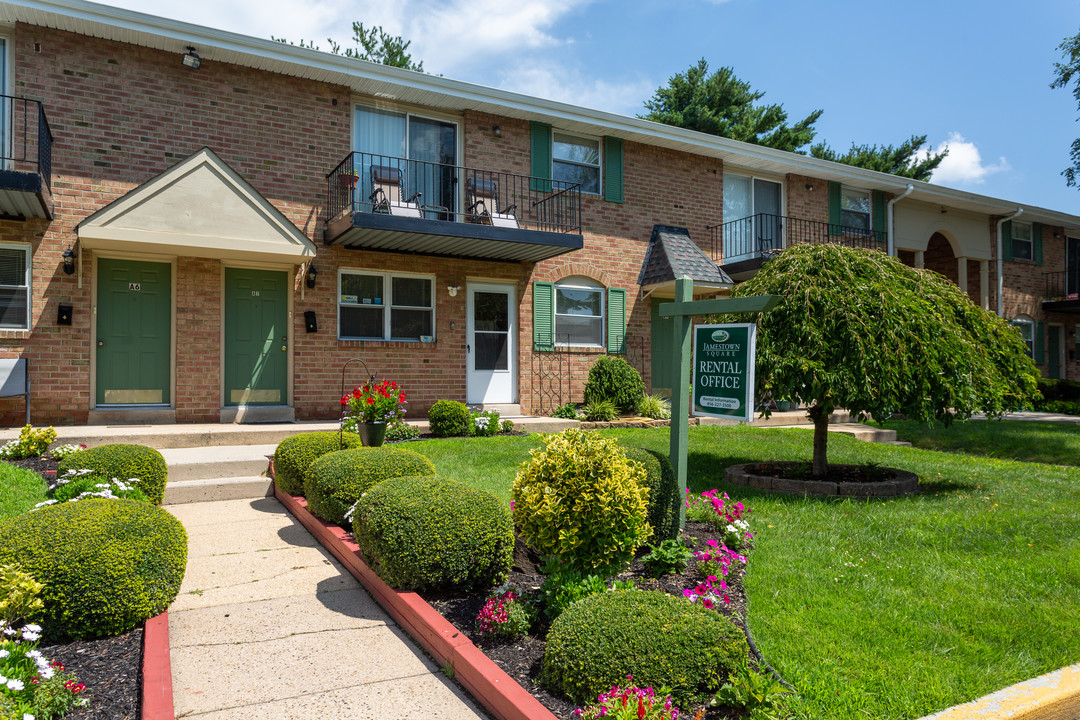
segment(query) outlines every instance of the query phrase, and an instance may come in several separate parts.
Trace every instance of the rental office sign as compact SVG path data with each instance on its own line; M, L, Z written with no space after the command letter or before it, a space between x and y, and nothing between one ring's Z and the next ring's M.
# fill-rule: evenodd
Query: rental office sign
M695 325L693 331L692 415L698 416L717 417L743 421L752 421L754 409L754 374L756 343L756 325L751 323L741 324L727 324Z

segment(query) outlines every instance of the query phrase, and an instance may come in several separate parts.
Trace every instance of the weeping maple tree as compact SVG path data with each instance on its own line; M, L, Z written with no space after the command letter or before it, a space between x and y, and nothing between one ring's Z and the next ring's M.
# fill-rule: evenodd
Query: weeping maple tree
M771 312L754 314L758 325L756 371L758 398L807 403L814 426L813 477L827 475L827 430L830 416L838 406L860 417L881 421L898 412L918 421L947 423L982 411L993 418L1028 405L1038 396L1037 371L1018 332L1000 318L974 304L956 284L936 272L911 268L879 251L827 245L796 244L765 263L756 276L734 288L733 297L775 294L783 299Z

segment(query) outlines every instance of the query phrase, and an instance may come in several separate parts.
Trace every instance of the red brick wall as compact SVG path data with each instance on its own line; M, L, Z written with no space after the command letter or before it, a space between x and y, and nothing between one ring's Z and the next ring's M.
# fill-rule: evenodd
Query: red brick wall
M939 233L934 233L929 240L924 256L924 268L934 271L948 278L955 284L959 283L958 277L959 275L957 259L947 238Z
M788 174L786 178L787 206L787 216L825 223L829 222L828 181L801 175Z

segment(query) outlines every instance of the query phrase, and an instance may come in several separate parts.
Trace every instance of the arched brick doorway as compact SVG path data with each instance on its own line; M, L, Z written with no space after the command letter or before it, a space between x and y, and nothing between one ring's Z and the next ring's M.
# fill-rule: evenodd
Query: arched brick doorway
M955 283L959 285L957 258L948 239L942 233L936 232L930 238L924 256L924 268L940 273Z

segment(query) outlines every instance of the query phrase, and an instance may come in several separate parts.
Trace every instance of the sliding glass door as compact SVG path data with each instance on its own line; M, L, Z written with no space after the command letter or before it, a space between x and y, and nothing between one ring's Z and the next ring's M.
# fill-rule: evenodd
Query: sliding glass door
M782 187L780 183L742 175L724 173L723 255L725 264L755 258L768 251L782 249Z

